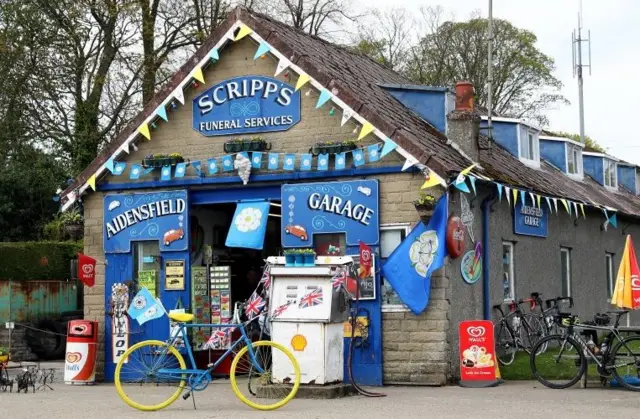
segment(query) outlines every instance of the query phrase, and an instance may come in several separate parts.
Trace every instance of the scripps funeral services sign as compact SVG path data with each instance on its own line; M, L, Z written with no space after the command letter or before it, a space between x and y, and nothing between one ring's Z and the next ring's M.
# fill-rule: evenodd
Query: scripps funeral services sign
M301 104L300 91L295 91L294 87L275 78L260 76L244 76L225 80L215 85L200 95L193 99L193 129L206 136L229 135L283 131L287 130L299 122L301 118Z

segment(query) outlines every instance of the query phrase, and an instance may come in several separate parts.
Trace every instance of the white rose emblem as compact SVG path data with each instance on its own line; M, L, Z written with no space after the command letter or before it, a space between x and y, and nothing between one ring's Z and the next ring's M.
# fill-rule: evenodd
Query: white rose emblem
M157 310L156 306L153 306L146 310L146 311L144 314L144 316L148 318L152 317L157 314L158 310Z
M133 305L136 309L140 310L144 308L145 307L147 303L145 298L142 296L136 296L133 301Z
M357 161L361 160L362 156L360 154L356 154L355 157L355 158Z
M337 161L338 164L342 164L344 163L344 159L342 158L338 158Z
M427 272L433 261L437 253L438 247L438 240L437 233L432 229L421 234L410 247L409 255L412 265L418 274L423 277L426 277Z
M259 209L250 207L242 210L235 219L234 222L237 228L241 232L247 232L255 230L259 227L261 223L262 213Z

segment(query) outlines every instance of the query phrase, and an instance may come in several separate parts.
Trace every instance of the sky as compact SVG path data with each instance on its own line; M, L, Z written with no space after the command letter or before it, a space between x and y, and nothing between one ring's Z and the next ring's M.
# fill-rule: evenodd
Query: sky
M640 165L640 133L637 122L640 108L635 101L635 95L640 92L640 0L582 0L584 38L588 37L586 31L591 30L591 48L592 74L584 70L585 133L607 149L608 153L621 159ZM571 33L577 28L580 0L493 0L493 17L508 20L518 27L530 30L538 36L538 49L556 60L556 75L563 83L562 93L572 104L548 111L551 130L579 133L578 80L573 77ZM479 10L484 17L488 16L488 0L366 0L367 6L383 10L399 6L418 13L421 6L442 6L447 14L452 13L457 20L465 20L473 10ZM583 63L588 64L587 54L583 54Z

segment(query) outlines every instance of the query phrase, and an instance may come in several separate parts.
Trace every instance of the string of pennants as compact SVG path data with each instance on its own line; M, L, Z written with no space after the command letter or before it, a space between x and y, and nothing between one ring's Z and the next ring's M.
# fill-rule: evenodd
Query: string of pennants
M194 170L196 176L214 175L226 172L232 172L237 169L234 165L235 157L239 154L250 160L252 169L260 169L293 171L297 168L301 171L311 171L314 167L314 156L310 153L262 152L237 152L223 155L202 160L176 163L175 167L167 165L160 168L161 180L168 181L174 178L184 178L187 174L187 167L191 166ZM386 155L383 143L378 143L338 153L326 153L317 155L314 168L318 171L329 171L332 161L334 170L347 170L347 162L350 154L354 166L359 167L367 163L373 163L378 161ZM123 176L129 166L129 179L136 180L153 172L155 168L151 167L146 167L136 163L116 162L111 158L106 165L107 169L115 176Z
M358 133L357 141L361 140L371 133L382 141L382 148L379 152L380 158L394 150L403 156L405 160L402 171L417 165L424 173L428 173L433 185L439 184L443 186L447 185L446 181L434 172L418 162L414 157L343 102L337 97L337 92L328 90L269 44L245 24L238 21L231 27L227 33L201 62L192 70L178 87L158 107L118 149L114 152L109 160L98 168L77 191L72 192L63 208L64 211L89 187L95 191L96 178L107 170L113 174L120 175L126 170L126 163L113 161L122 152L128 154L131 144L137 150L134 143L138 138L142 137L149 141L152 137L152 129L157 127L156 121L161 120L168 122L169 118L167 112L168 107L175 109L180 105L185 105L184 89L190 86L196 88L205 83L203 68L220 60L219 50L229 41L235 42L249 36L258 43L258 47L254 55L253 59L265 58L266 54L273 54L278 60L274 77L284 72L284 78L289 79L289 70L294 70L298 75L295 88L296 92L308 84L319 90L319 96L315 106L318 110L331 101L330 115L335 114L335 106L342 109L341 127L352 119L356 126L353 133ZM151 172L148 168L132 167L132 172L137 169L136 173L142 176ZM196 173L202 174L202 162L191 162L192 166L196 169ZM177 177L182 176L183 166L176 167ZM355 150L351 152L354 157L358 157L362 151ZM227 156L222 156L223 169L228 160L224 160ZM337 162L341 158L336 154L336 166L341 167ZM301 169L306 170L307 165L302 165ZM366 150L371 158L370 150ZM319 167L323 166L318 162Z
M605 225L611 225L617 229L617 210L613 208L587 204L588 203L574 201L569 199L546 196L508 186L478 174L472 176L471 172L478 164L473 164L460 172L456 178L447 186L452 186L464 193L476 193L476 181L479 179L486 182L494 184L497 189L499 203L504 199L508 202L510 206L515 206L519 200L525 206L528 200L533 207L542 208L542 198L544 198L550 213L559 213L558 200L562 205L569 216L577 219L581 216L586 219L585 205L600 209L606 218ZM425 189L434 186L431 181L427 178L421 189Z

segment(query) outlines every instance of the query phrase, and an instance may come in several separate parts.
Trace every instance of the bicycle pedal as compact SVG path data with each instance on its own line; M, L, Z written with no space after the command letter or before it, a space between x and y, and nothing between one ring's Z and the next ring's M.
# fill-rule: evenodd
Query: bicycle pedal
M186 400L191 396L191 392L188 392L186 393L182 396L184 400Z

